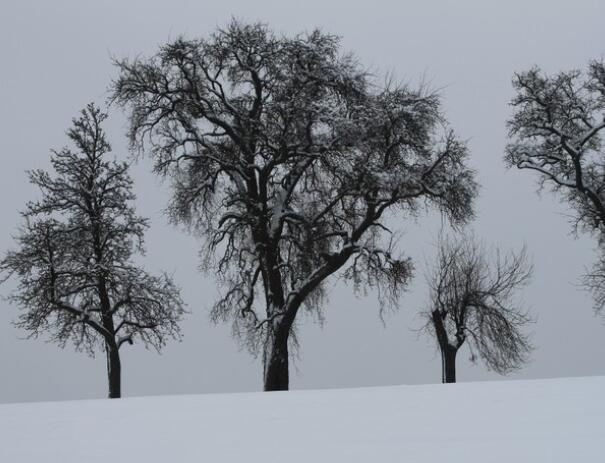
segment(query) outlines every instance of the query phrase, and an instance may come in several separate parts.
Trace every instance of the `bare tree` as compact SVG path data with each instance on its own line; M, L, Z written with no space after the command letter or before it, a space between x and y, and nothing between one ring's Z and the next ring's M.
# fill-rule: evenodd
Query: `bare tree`
M204 236L205 268L218 276L225 291L211 312L215 320L233 319L234 332L255 352L264 352L264 390L288 389L288 344L294 340L296 316L302 311L321 311L327 277L341 270L358 283L380 285L384 295L394 298L411 277L410 260L394 256L383 220L391 208L403 215L415 214L422 206L438 208L459 224L472 216L472 201L476 191L473 172L466 166L467 148L448 130L439 130L445 125L436 95L400 86L377 87L352 56L340 54L339 38L316 31L292 37L277 36L261 24L246 25L234 21L207 39L187 40L182 38L163 46L155 57L117 62L120 74L113 87L113 100L130 109L132 145L153 157L157 174L173 179L175 193L169 209L175 222L187 224Z
M137 340L159 349L164 345L167 337L179 336L179 328L177 324L184 311L178 288L168 275L151 276L132 262L133 254L143 251L143 235L148 225L146 219L137 216L132 205L135 198L127 164L109 160L110 148L101 125L107 116L91 103L81 113L67 133L75 148L51 153L53 173L37 170L29 172L30 182L42 191L42 199L28 203L24 212L25 224L17 237L18 249L7 253L0 266L7 278L14 274L20 283L9 299L23 309L16 325L36 336L46 332L63 348L68 341L73 341L76 347L93 355L97 347L104 346L107 358L109 398L119 398L121 393L121 367L119 350L125 343L132 344Z
M514 299L515 292L528 283L532 272L524 249L518 254L503 254L496 248L492 256L470 236L464 236L456 241L445 238L440 241L436 265L431 271L428 277L430 292L430 309L425 315L427 319L426 331L437 340L442 360L442 382L447 383L456 382L456 357L459 350L465 343L470 346L473 361L476 352L488 367L502 375L520 367L526 360L531 348L528 337L521 329L532 320Z
M537 68L514 75L513 84L517 93L512 102L514 113L508 124L512 141L507 145L506 161L508 165L535 171L539 175L540 189L546 186L561 194L562 199L575 212L572 219L574 231L582 230L597 235L601 249L601 254L592 271L585 278L585 282L594 293L597 310L601 310L605 303L605 255L603 251L605 234L605 154L601 138L605 130L605 67L603 62L592 61L585 73L575 70L550 76L543 73Z

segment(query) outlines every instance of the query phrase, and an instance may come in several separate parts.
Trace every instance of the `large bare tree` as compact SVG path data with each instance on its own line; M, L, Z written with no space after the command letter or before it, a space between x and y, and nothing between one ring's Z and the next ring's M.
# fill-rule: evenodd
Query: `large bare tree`
M585 278L585 282L594 293L597 310L602 309L605 304L605 254L603 249L605 241L605 153L602 136L605 132L605 64L601 61L592 61L585 72L577 70L548 75L535 68L515 75L513 81L516 95L511 102L515 112L508 122L511 140L507 147L506 162L510 166L534 171L538 176L541 188L548 187L560 194L562 200L573 210L572 221L574 231L583 230L598 236L601 253L593 269Z
M121 396L121 365L119 351L122 346L137 341L161 349L168 337L178 336L179 328L177 324L184 311L178 289L168 275L152 276L133 263L134 253L143 251L143 235L148 226L147 220L137 215L132 204L135 198L127 164L110 160L110 149L102 125L107 115L91 103L74 122L67 135L75 147L51 153L52 171L36 170L29 172L30 182L42 192L41 200L28 203L23 215L26 222L17 237L18 250L8 252L0 264L6 278L14 274L19 283L9 299L23 310L16 324L35 335L46 334L63 347L69 341L92 355L99 346L105 349L107 360L109 398L116 398Z
M472 200L477 190L472 171L466 166L467 147L446 129L437 95L401 86L377 87L352 55L340 53L339 38L316 31L291 37L277 36L262 24L245 25L235 21L206 39L188 40L181 38L164 45L154 57L118 61L119 75L113 86L113 100L130 109L132 145L153 157L157 174L171 178L175 193L169 208L175 222L187 224L204 237L205 266L219 277L224 291L211 312L215 320L232 319L235 333L247 342L254 352L264 353L264 390L288 389L288 344L292 341L299 312L321 310L327 277L340 271L357 282L382 285L383 294L394 297L412 276L410 260L394 254L384 222L389 210L396 210L400 217L416 214L423 206L440 209L455 223L465 222L472 214Z
M517 254L512 253L504 255L497 249L491 254L468 234L456 240L445 238L440 240L436 264L429 274L430 301L429 309L425 314L427 320L426 331L437 340L442 360L442 382L447 383L456 382L456 357L459 350L465 344L470 347L473 360L476 352L489 368L501 374L505 374L520 367L526 360L531 348L528 336L523 333L523 327L532 321L515 299L515 293L528 283L532 270L524 250Z

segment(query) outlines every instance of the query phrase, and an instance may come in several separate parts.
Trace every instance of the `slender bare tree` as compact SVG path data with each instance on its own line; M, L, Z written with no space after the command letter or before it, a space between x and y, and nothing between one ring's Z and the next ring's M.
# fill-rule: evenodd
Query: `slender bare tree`
M528 336L521 330L532 320L514 298L515 292L527 284L533 272L524 249L519 253L503 255L496 247L492 256L468 234L457 240L442 238L439 244L436 266L429 273L430 302L429 309L425 314L427 321L425 329L438 343L442 360L442 382L447 383L456 382L456 357L460 348L467 343L475 360L475 351L489 368L501 374L505 374L520 367L526 360L531 348Z
M25 223L17 237L18 249L7 253L0 266L6 278L15 275L19 284L9 299L23 309L16 325L36 335L47 334L62 347L69 341L73 341L76 347L93 355L97 347L102 346L106 352L109 398L118 398L121 394L121 365L119 351L124 344L139 341L159 349L165 344L166 338L179 336L178 322L184 311L178 288L168 275L151 276L132 262L133 253L143 252L143 235L148 226L147 220L137 215L132 204L135 199L127 163L118 163L109 159L110 148L102 128L106 115L91 103L81 113L67 133L75 148L52 153L51 160L54 173L38 170L29 172L30 182L42 191L42 199L28 203L24 213Z
M562 199L573 210L572 222L574 231L583 230L598 236L601 255L590 272L585 277L585 282L594 295L597 310L602 309L605 303L605 196L605 153L602 142L602 136L605 132L605 64L601 61L591 61L585 74L578 70L563 72L550 76L543 73L537 68L515 75L513 82L517 94L511 102L515 112L508 123L511 140L507 147L505 160L509 166L532 170L538 174L540 188L547 187L560 194Z
M410 260L393 255L384 221L389 210L396 209L402 216L414 214L423 206L439 208L455 222L465 222L472 214L472 201L476 191L473 171L466 166L467 147L445 128L437 96L402 86L377 87L351 54L340 54L339 38L316 31L292 37L276 36L263 24L246 25L235 21L206 39L179 39L167 44L152 58L118 61L119 75L113 86L113 100L130 109L132 145L153 157L157 174L173 179L174 195L170 208L174 222L187 224L204 236L205 265L221 280L225 292L212 311L215 320L233 319L234 332L256 352L264 352L264 390L288 389L289 342L294 338L296 316L302 311L321 311L327 277L339 271L358 282L384 286L384 294L394 298L411 277Z

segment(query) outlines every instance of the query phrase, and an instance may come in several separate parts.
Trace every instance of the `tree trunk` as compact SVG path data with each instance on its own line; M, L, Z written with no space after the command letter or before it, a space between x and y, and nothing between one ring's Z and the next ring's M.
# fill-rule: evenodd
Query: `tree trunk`
M289 367L288 344L288 334L276 333L268 341L269 345L265 351L264 386L264 391L281 391L288 390L289 386Z
M441 349L442 361L442 383L456 383L456 360L457 348L448 345Z
M112 399L121 397L121 365L119 353L117 346L112 346L106 343L107 364L108 382L108 398Z

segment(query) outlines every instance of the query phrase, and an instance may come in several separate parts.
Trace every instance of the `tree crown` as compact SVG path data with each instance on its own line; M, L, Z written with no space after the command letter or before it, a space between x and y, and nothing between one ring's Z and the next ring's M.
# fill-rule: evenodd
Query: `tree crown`
M51 152L52 173L38 169L29 172L30 182L41 190L41 200L29 202L22 213L25 223L16 239L19 249L7 253L0 266L6 276L15 275L20 283L9 299L23 309L17 325L36 335L49 330L52 339L63 345L71 339L77 347L92 353L97 342L114 342L119 346L138 337L146 344L159 348L164 344L166 336L178 335L177 323L184 312L178 289L169 276L153 277L132 263L134 252L143 252L143 237L148 225L147 220L137 215L132 204L135 198L127 164L108 159L111 149L101 126L107 115L90 103L73 122L67 134L74 147Z
M449 131L439 134L443 121L437 96L403 86L377 87L352 55L342 54L338 38L318 31L292 37L275 36L262 24L247 25L233 22L207 39L191 40L179 39L162 47L157 56L117 62L120 74L113 86L113 99L131 109L131 140L138 149L149 147L156 171L174 181L174 195L170 208L174 220L192 226L206 237L207 264L224 280L226 291L213 312L217 319L236 314L236 331L254 332L277 316L292 321L301 303L311 310L321 307L324 280L355 256L346 275L378 285L386 281L392 296L407 282L412 272L409 260L394 257L388 242L381 241L385 211L394 206L403 214L415 213L424 203L436 206L456 222L465 222L472 214L471 203L476 191L473 173L466 165L467 147ZM268 308L269 317L258 314L256 293L261 287L266 297L259 304Z

